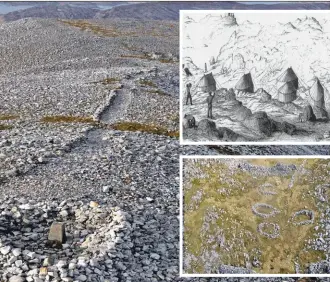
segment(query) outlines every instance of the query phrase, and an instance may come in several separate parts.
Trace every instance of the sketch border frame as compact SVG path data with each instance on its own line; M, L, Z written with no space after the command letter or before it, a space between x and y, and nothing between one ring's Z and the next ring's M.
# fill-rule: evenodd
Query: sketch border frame
M304 13L308 14L310 13L327 14L330 21L330 10L234 10L180 10L179 22L179 31L180 35L179 44L179 55L180 59L179 78L180 82L179 93L180 104L179 111L180 111L179 116L180 116L179 121L180 123L179 128L180 134L179 139L180 145L226 145L230 146L241 145L253 145L257 146L272 145L316 145L322 146L323 145L330 145L330 141L312 141L308 142L290 141L249 141L243 141L235 142L231 141L227 142L221 141L185 141L183 138L183 100L181 96L184 89L182 83L182 72L181 67L183 63L182 58L183 33L183 20L184 14L188 12L191 14L206 13L210 14L229 13L282 13Z
M180 198L179 209L179 223L180 227L179 242L179 276L187 278L187 277L194 278L206 278L229 277L264 277L262 278L273 277L281 278L288 277L322 277L329 278L330 274L306 274L302 273L296 274L191 274L183 273L183 208L183 159L224 159L228 158L239 159L297 159L301 158L314 159L329 159L330 161L330 156L326 155L269 155L265 156L257 155L217 155L192 155L188 156L184 155L180 155L180 190L179 194Z

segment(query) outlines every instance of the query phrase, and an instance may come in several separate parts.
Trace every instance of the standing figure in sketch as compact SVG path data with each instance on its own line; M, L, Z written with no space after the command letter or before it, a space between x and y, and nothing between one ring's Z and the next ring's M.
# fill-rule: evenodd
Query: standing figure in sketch
M208 110L207 117L211 119L213 119L212 112L212 104L215 93L216 92L209 92L209 96L207 98Z
M190 83L189 82L186 86L186 93L187 97L186 100L186 104L187 106L190 99L190 105L192 105L192 101L191 90L192 84Z

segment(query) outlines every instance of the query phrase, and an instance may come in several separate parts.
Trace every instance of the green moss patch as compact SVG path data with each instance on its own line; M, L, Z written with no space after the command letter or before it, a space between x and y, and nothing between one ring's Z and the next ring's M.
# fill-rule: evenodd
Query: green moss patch
M50 123L95 123L95 121L90 117L69 116L46 116L41 119L41 122Z
M145 80L141 80L143 79L139 80L139 84L143 86L153 87L156 88L157 86L155 83L150 80L144 79ZM153 90L156 91L158 90Z
M124 32L119 30L115 27L114 26L106 28L95 23L90 22L85 20L61 20L59 21L63 23L80 29L83 31L88 31L99 36L110 37L129 36L133 36L137 34L134 32Z
M160 127L153 125L139 123L131 122L121 122L111 125L112 126L110 127L116 130L127 131L140 131L142 132L154 134L161 135L178 138L179 136L179 132L177 131L170 131L165 128Z
M0 121L14 120L19 118L19 116L15 115L0 115Z
M0 130L8 130L13 128L13 126L9 125L0 124Z
M112 85L118 83L120 83L121 80L118 78L110 77L108 77L100 81L92 82L92 83L96 84L100 84L98 83L105 85Z

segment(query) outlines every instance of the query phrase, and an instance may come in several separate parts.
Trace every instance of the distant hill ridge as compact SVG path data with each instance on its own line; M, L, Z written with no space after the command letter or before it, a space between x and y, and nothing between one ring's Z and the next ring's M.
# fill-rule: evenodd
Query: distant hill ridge
M281 2L273 4L247 4L240 2L204 2L169 2L135 3L120 6L116 6L110 9L104 10L99 10L96 6L80 5L75 6L68 4L53 2L46 5L44 3L34 7L8 13L2 16L4 21L14 21L23 18L33 17L42 18L80 19L97 19L120 18L124 18L144 20L179 20L179 10L196 10L227 9L254 9L263 10L282 9L289 10L293 9L320 10L330 10L330 2Z

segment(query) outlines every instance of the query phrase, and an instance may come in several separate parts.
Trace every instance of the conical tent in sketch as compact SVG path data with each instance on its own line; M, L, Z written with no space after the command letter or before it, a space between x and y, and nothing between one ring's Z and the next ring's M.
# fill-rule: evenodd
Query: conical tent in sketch
M254 91L254 86L252 78L251 73L246 73L248 74L244 74L236 84L235 87L235 89L242 91L253 93Z
M212 73L207 73L209 74L204 74L204 75L201 80L199 84L200 90L204 92L216 91L216 81Z
M312 100L312 104L314 112L317 118L328 118L328 114L325 105L325 90L318 78L316 78L315 82L311 88L310 91L310 95Z
M298 78L297 76L291 67L290 67L279 76L277 80L280 82L292 82L296 89L298 89L299 84L298 82Z
M290 81L285 83L279 88L278 93L278 100L282 102L287 103L294 101L297 97L297 89L296 89L294 81Z
M313 101L313 106L316 107L321 108L325 108L324 91L324 89L318 78L316 78L316 80L310 90L310 94Z

